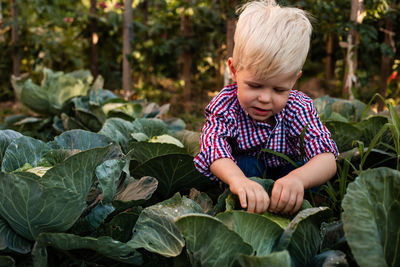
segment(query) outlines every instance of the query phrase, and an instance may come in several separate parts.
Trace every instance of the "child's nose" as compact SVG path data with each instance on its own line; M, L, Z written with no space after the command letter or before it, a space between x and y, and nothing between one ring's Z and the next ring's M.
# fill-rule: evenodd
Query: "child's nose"
M258 99L260 102L267 103L271 101L271 92L268 90L264 90L266 91L261 92L258 97Z

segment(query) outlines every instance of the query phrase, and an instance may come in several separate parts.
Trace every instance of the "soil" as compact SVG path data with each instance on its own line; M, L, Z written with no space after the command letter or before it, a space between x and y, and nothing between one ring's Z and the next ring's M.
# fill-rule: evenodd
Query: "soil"
M0 122L3 122L7 116L13 115L24 114L34 115L34 113L27 108L28 107L23 106L21 102L17 101L7 101L3 102L0 102Z

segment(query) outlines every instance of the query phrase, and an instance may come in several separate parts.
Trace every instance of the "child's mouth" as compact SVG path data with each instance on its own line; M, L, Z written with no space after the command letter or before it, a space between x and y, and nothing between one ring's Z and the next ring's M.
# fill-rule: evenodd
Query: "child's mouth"
M265 116L269 114L270 114L271 110L264 109L256 107L253 107L254 113L259 116Z

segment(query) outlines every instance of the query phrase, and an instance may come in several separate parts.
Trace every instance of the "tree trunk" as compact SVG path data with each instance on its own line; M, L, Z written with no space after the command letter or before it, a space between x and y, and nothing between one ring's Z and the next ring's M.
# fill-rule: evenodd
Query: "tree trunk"
M154 75L153 71L151 71L152 66L146 66L145 68L140 75L136 75L133 79L133 84L153 84L154 79L152 79L152 75L153 77ZM145 27L148 27L149 15L149 0L141 0L140 4L138 7L140 10L143 17L143 22L142 22ZM147 42L149 38L149 34L147 30L142 36L143 36L143 42Z
M237 0L229 0L229 5L227 13L226 30L227 58L232 57L233 53L234 45L234 36L236 25L235 11L237 4ZM232 83L231 76L230 78L229 70L226 63L225 64L224 85Z
M353 84L356 79L355 73L357 68L357 47L359 44L359 34L355 28L357 24L361 24L365 15L364 10L363 0L352 0L351 15L350 19L354 26L350 30L347 39L347 43L346 62L346 67L344 80L343 85L343 97L351 100L355 98L352 92L352 88Z
M0 0L0 43L3 42L5 42L5 40L3 32L3 25L4 27L3 23L2 8L2 0Z
M380 83L379 90L379 94L384 98L386 98L387 92L387 80L390 74L391 70L391 63L393 58L390 54L388 55L382 54L381 63ZM384 33L384 42L387 46L391 47L392 51L395 53L396 49L395 44L393 39L394 33L393 24L390 18L386 18L385 23L385 29L381 29ZM384 107L384 103L380 100L378 100L378 111L382 111ZM393 5L395 4L394 2Z
M190 49L191 48L184 44L182 55L181 53L179 61L181 64L181 77L184 82L183 97L184 101L185 109L188 110L192 107L191 102L191 71L192 59ZM181 35L184 40L190 38L191 34L191 20L190 16L186 12L186 6L185 9L182 13L181 18L180 29ZM191 1L189 0L185 1L188 7Z
M19 44L18 23L18 11L17 0L10 0L10 4L12 17L12 32L11 43L12 49L13 69L13 74L17 79L20 75L20 63Z
M223 86L223 78L222 76L224 72L225 60L223 60L223 52L221 48L219 48L218 50L217 48L215 59L216 69L216 73L215 80L216 88L219 88Z
M226 27L227 27L226 31L227 45L227 56L228 58L232 56L233 55L234 43L234 36L236 25L236 19L234 15L234 11L232 15L228 15ZM230 0L230 4L232 9L234 10L234 9L236 6L236 0ZM227 11L230 13L232 12L232 11Z
M132 32L133 32L132 25L132 0L125 0L124 5L124 9L123 32L123 95L124 99L128 100L132 95L132 75L131 64L128 58L131 54L132 50L131 43L132 37L133 39Z
M326 46L326 51L325 70L325 79L328 85L330 85L330 82L332 78L332 61L333 43L333 35L330 31L328 34Z
M97 12L97 0L90 0L90 13L91 17L90 21L91 41L91 47L90 66L90 70L95 80L98 75L98 43L99 39L98 35Z

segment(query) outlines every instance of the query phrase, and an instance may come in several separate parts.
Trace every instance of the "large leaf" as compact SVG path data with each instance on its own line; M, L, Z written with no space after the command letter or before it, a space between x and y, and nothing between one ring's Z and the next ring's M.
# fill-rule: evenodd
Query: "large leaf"
M91 233L97 229L105 220L115 209L111 204L103 204L100 202L84 217L79 218L77 222L74 225L69 231L71 233L80 235L87 234ZM86 211L85 214L87 213Z
M270 197L274 184L275 181L271 179L265 179L257 177L249 177L249 179L258 183L263 187Z
M169 199L144 209L141 214L134 228L132 240L128 242L129 245L136 248L145 248L146 250L160 254L166 257L175 257L179 255L185 245L185 242L179 230L174 222L180 216L191 213L203 213L202 209L193 201L185 197L181 197L178 193Z
M67 158L80 152L82 152L80 150L60 149L53 149L46 153L40 158L39 162L39 166L42 166L51 167L66 160Z
M315 107L317 111L320 116L322 115L327 118L331 115L332 111L332 103L338 99L339 98L334 98L327 96L322 96L313 100Z
M17 139L16 139L10 144L8 146L5 152L1 169L2 171L9 172L13 171L23 166L28 163L33 167L38 166L39 161L42 155L49 151L51 149L49 145L39 140L27 136L23 136Z
M107 159L120 159L123 155L120 146L115 142L108 137L103 135L80 129L73 130L67 131L58 136L54 138L54 141L47 143L54 148L58 148L74 150L88 150L94 148L98 148L107 146L113 143L112 148L107 156Z
M371 262L375 266L400 266L400 204L400 172L392 169L382 167L365 171L353 182L349 184L346 194L342 202L343 211L342 215L345 234L348 243L357 262L361 266L371 266Z
M117 143L119 143L122 149L125 154L128 150L128 146L129 142L133 140L133 139L130 134L136 131L132 123L128 121L118 118L110 118L104 123L102 129L98 133L107 136Z
M118 194L115 199L117 200L129 202L129 201L146 200L150 199L152 195L155 191L157 189L158 183L157 179L154 178L149 176L146 176L139 179L130 179L128 184L125 189Z
M151 176L156 178L159 182L157 192L164 197L168 197L176 192L184 190L188 190L193 187L199 188L199 187L210 184L210 180L205 177L196 170L193 163L193 156L182 154L170 154L150 159L131 171L131 173L134 177Z
M186 242L186 246L188 250L192 255L193 262L192 263L193 266L230 266L233 262L236 256L240 254L251 255L253 252L253 248L242 240L239 234L231 230L219 220L208 215L195 214L197 215L186 215L179 218L176 222L184 237Z
M57 72L55 73L48 69L44 69L43 89L46 90L48 99L53 113L61 109L63 104L68 100L76 96L85 96L93 79L89 71L85 70L80 70L69 73Z
M100 165L96 169L96 176L99 182L99 187L103 193L102 198L105 203L111 202L115 197L117 191L117 187L119 179L122 173L125 162L124 160L111 159L106 161Z
M206 194L208 193L198 191L194 188L193 187L190 191L189 198L198 203L201 208L203 209L204 213L208 214L209 215L214 215L213 202L211 198Z
M109 117L118 117L131 121L139 117L142 111L142 105L138 103L131 102L121 99L112 99L102 106L102 108L103 112Z
M369 146L373 138L375 137L388 121L388 117L378 116L373 116L356 124L355 126L362 131L362 141L367 145L365 146ZM382 137L382 141L386 143L390 143L391 139L391 136L389 130L384 133Z
M153 102L148 103L143 101L142 103L144 107L143 108L142 113L142 117L145 118L158 118L164 115L168 112L170 105L171 104L165 104L160 107L159 105Z
M186 124L182 119L178 118L174 118L164 121L167 123L169 131L170 132L168 133L173 135L178 132L182 131L186 128Z
M283 250L283 251L274 252L264 256L252 256L240 254L235 261L234 266L252 267L267 266L292 267L291 266L291 262L290 255L287 250Z
M100 123L100 126L106 120L106 116L101 108L98 103L92 102L90 101L90 97L86 96L79 96L72 99L64 106L63 110L69 114L74 114L83 124L88 125L92 123L86 119L93 119L96 121L93 123ZM86 113L89 117L85 118L86 115L80 116L80 112ZM97 131L100 129L96 130Z
M23 104L28 107L32 110L41 114L50 114L50 105L47 94L46 90L40 86L36 85L31 79L27 79L29 80L18 82L16 83L19 88L20 94L19 96Z
M339 98L335 98L328 96L322 96L314 99L314 104L318 112L321 117L326 119L331 118L334 113L338 114L342 117L347 119L350 121L360 121L364 110L366 108L366 104L358 100L346 100ZM373 110L369 109L366 114L373 114Z
M0 166L1 166L3 159L4 154L9 144L14 140L22 136L23 135L18 132L11 130L0 130Z
M337 121L326 121L325 124L332 134L332 138L337 142L338 148L340 152L346 151L352 149L352 144L354 140L361 140L362 136L362 132L356 127L349 123Z
M156 136L155 136L148 140L148 142L155 143L172 144L177 146L181 148L184 148L184 145L176 138L172 136L167 134L162 134L164 135Z
M75 129L79 129L90 130L76 118L72 116L70 116L65 113L61 113L60 118L57 115L54 120L53 126L57 131L62 132Z
M157 188L158 184L157 179L149 176L145 176L138 180L131 178L128 185L119 193L112 202L112 204L116 209L115 213L119 213L138 206L142 206L146 204L149 206L148 201L151 197Z
M29 253L31 250L31 242L30 242L19 235L14 231L12 230L8 224L4 219L0 217L0 250L4 250L7 249L23 254Z
M0 256L0 266L9 267L14 267L15 265L15 261L12 257L8 256Z
M89 110L88 110L81 108L75 108L74 111L74 115L77 120L87 128L92 131L95 132L99 131L102 127L103 122L105 121L105 117L102 116L101 112L96 112L97 114Z
M140 207L136 207L131 210L133 211L119 213L119 214L115 216L108 222L103 223L97 230L96 233L100 236L109 236L118 241L123 242L128 242L132 237L132 231L140 214L142 210Z
M278 225L283 229L287 229L286 228L290 223L291 219L286 216L275 214L267 211L261 215L263 215L265 217L274 222Z
M348 263L346 259L346 254L343 252L339 250L329 250L314 256L311 262L311 266L316 267L324 267L331 266L344 267L348 267Z
M118 96L111 91L110 90L102 89L102 83L98 86L97 85L100 81L98 76L90 91L89 96L89 103L90 105L99 106L103 106L105 102L109 101L112 99L119 99ZM94 87L98 87L98 88L94 88Z
M279 239L283 231L283 230L279 225L263 216L256 214L243 211L231 211L218 214L216 217L224 223L227 227L240 235L244 242L250 244L256 252L256 256L264 256L270 254L274 246Z
M341 221L332 221L334 222L325 223L325 222L321 224L321 233L322 241L320 246L320 250L323 251L329 249L341 249L348 246L345 238L344 235L343 226L343 222Z
M262 216L263 216L274 222L279 225L282 229L286 229L289 225L292 219L294 218L293 215L277 214L267 211L262 214ZM305 209L312 208L312 205L305 199L303 199L303 201L302 205L299 210L300 211Z
M51 126L52 118L50 117L39 118L35 117L26 117L23 119L13 122L15 123L9 124L8 122L9 116L6 120L8 128L16 130L20 132L21 134L39 139L43 141L47 141L53 138L55 133Z
M352 100L349 100L339 99L333 103L332 104L332 112L336 112L343 116L351 121L360 121L361 117L366 106L366 104L356 99Z
M131 155L131 159L136 161L139 163L143 163L153 158L160 156L171 154L186 154L185 150L175 145L169 144L158 143L140 142L133 142L129 147L129 154Z
M330 211L325 207L321 207L317 208L312 208L301 210L285 229L280 239L276 248L276 251L287 249L291 256L293 263L297 266L307 266L312 258L318 253L321 241L320 232L320 226L322 222L328 218L327 213Z
M105 161L113 146L111 145L101 148L95 148L78 153L68 158L63 162L53 167L45 173L41 180L41 184L48 187L52 187L54 186L67 188L80 196L80 199L84 200L89 192L91 186L94 180L94 174L96 167Z
M87 150L92 148L103 147L108 145L113 142L109 137L99 134L88 131L82 130L72 130L65 132L60 135L55 137L53 142L48 143L54 148L71 149Z
M200 139L201 133L199 132L190 131L186 130L182 130L174 134L175 137L183 143L187 151L190 155L195 156L200 152Z
M0 214L8 223L12 229L25 238L29 240L34 240L40 232L61 232L65 231L72 226L82 213L86 205L77 193L63 187L44 187L39 182L39 177L30 173L19 173L9 174L0 172Z
M95 251L100 254L117 261L137 265L141 265L143 261L141 254L127 244L114 240L110 237L104 236L98 238L88 237L83 237L71 234L61 233L41 233L38 237L34 255L35 260L40 263L47 262L46 258L47 254L45 251L47 246L51 246L61 250L78 250L87 249Z
M138 118L140 119L136 119L133 123L134 129L134 133L142 133L146 134L149 138L151 138L155 136L159 136L168 133L168 125L161 120L159 119L151 118L153 119L143 118Z
M16 82L17 91L20 91L20 98L22 103L38 113L45 114L58 114L66 101L76 96L86 95L89 88L89 86L93 79L89 71L78 71L65 74L62 72L57 72L55 73L48 69L44 69L44 78L42 82L42 86L39 86L33 83L31 79L21 82Z
M56 165L45 173L41 179L37 176L31 173L19 172L12 174L1 173L0 186L0 213L7 221L13 229L27 239L32 240L41 232L48 231L64 231L71 227L81 214L86 206L85 200L93 181L95 168L104 161L112 146L102 148L96 148L76 154L68 158L63 162Z

